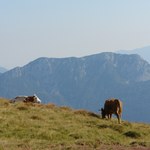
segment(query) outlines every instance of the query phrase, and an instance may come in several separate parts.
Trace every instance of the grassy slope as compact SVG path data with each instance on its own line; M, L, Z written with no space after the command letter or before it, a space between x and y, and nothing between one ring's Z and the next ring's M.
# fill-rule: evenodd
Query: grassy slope
M58 107L52 104L43 105L37 104L31 104L17 103L11 104L7 101L3 99L0 99L0 150L18 150L32 150L51 149L123 149L137 149L138 146L140 150L141 149L150 149L150 125L143 124L131 123L123 121L121 125L118 124L116 118L111 121L101 119L96 115L92 113L82 110L73 110L67 107Z

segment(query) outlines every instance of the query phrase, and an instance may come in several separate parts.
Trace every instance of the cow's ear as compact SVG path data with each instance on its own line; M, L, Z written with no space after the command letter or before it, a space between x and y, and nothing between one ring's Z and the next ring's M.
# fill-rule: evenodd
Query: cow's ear
M102 107L101 109L102 113L104 110Z

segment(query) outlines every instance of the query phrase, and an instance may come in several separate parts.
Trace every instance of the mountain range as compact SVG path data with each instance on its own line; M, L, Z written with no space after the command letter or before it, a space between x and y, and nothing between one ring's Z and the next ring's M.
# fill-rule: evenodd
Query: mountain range
M58 105L64 105L79 109L85 109L96 112L103 106L105 100L113 97L121 99L123 102L123 119L131 121L148 122L150 123L150 110L149 112L150 104L150 94L149 90L150 84L150 64L138 55L134 54L130 55L124 54L119 54L108 52L98 54L79 58L72 57L66 58L41 58L37 59L22 67L17 67L4 73L0 74L0 97L12 98L19 95L30 95L37 94L43 103L54 103Z

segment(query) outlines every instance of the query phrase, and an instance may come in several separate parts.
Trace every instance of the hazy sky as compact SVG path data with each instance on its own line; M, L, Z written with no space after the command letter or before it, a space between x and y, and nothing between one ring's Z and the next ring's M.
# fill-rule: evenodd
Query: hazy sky
M21 66L39 57L56 57L79 56L83 56L91 54L99 53L103 51L113 51L123 49L132 49L150 45L150 0L0 0L0 66L8 68L12 68L16 66Z

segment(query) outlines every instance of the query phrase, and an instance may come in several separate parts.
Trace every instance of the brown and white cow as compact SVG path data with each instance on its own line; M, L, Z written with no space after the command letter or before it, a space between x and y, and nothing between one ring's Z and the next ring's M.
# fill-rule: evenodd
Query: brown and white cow
M35 94L32 96L18 96L11 100L9 101L13 103L16 102L28 102L37 103L41 103L41 101Z
M113 99L109 99L105 101L104 108L101 108L101 112L102 118L106 118L107 115L108 119L111 119L113 113L114 114L116 115L118 119L118 123L121 123L122 107L122 102L118 99L111 98Z
M35 95L33 96L29 96L22 102L29 103L27 102L36 103L40 103L42 102L38 99L37 98Z

